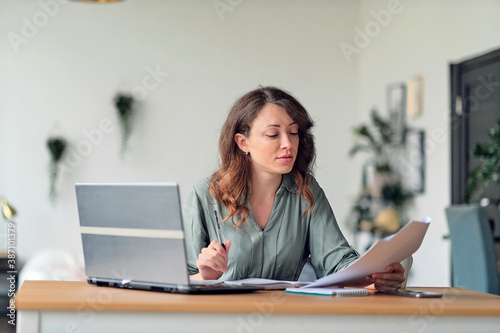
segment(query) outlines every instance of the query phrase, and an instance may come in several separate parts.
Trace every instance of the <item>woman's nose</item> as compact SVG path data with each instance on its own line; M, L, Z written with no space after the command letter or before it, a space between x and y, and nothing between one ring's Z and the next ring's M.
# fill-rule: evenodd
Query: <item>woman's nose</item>
M291 139L287 134L282 136L281 145L282 148L291 148L292 144Z

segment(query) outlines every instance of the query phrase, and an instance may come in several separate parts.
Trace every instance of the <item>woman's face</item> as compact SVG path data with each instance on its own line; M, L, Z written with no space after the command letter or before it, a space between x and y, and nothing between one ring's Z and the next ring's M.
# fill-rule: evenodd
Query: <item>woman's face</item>
M284 174L289 173L292 169L297 156L299 141L298 131L299 127L287 113L283 107L274 104L268 103L260 110L251 127L247 138L241 134L236 134L236 141L242 150L250 154L252 169L253 173L260 176Z

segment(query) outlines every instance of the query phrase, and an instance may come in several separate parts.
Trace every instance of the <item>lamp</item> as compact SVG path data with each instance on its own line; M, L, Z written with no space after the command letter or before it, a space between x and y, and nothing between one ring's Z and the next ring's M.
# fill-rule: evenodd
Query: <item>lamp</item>
M2 213L4 217L6 220L10 220L11 218L17 214L17 212L14 207L11 206L3 196L0 196L0 201L2 209Z

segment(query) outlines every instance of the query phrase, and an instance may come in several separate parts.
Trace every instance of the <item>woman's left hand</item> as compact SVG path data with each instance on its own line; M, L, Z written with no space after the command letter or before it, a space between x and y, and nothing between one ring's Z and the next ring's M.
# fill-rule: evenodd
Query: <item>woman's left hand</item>
M366 277L366 279L369 283L373 283L376 290L383 292L388 291L394 291L401 288L402 284L405 280L404 273L405 271L403 267L400 263L396 262L391 264L387 266L385 272L380 272L374 273Z

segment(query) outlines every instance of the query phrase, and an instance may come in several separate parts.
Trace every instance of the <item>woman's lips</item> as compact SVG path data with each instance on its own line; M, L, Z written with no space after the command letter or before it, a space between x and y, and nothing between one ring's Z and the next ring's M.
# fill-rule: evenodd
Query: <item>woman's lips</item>
M289 162L293 161L293 155L289 154L288 154L286 155L285 155L278 157L278 160L285 162Z

